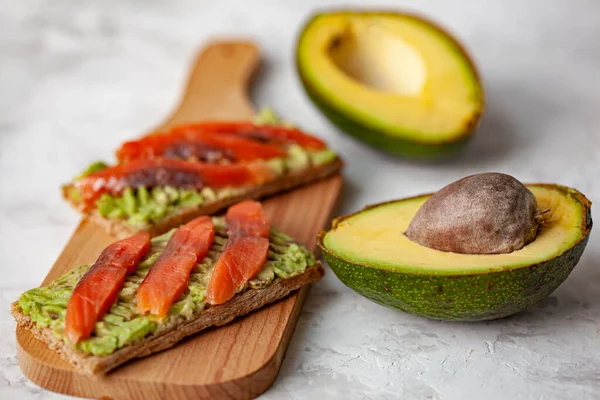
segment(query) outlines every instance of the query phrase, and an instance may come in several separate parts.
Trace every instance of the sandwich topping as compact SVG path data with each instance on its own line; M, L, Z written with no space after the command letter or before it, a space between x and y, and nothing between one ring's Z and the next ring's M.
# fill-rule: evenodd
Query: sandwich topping
M162 157L181 159L192 159L203 162L214 163L221 163L247 161L276 158L285 156L286 152L284 147L278 144L267 143L250 138L224 133L215 133L192 125L177 128L167 134L153 134L138 140L124 143L117 151L117 159L121 162L128 162L143 159L150 159Z
M304 132L297 128L290 126L281 125L276 123L265 123L265 124L250 122L229 122L215 121L213 122L205 122L177 127L172 131L176 134L184 134L193 135L198 132L204 132L215 135L235 136L248 139L259 143L287 145L292 144L296 144L308 149L315 150L322 150L326 148L326 144L321 140Z
M250 289L263 289L278 279L285 279L301 274L315 263L313 255L305 248L294 243L290 237L269 226L254 202L244 202L232 207L233 211L225 217L200 217L177 229L152 239L145 255L142 237L135 236L107 247L93 266L79 266L46 286L29 290L21 295L19 305L23 313L31 318L38 328L49 328L56 338L84 353L100 356L111 354L118 349L197 317L208 307L218 303L207 298L209 293L229 292L225 288L234 287L234 294ZM249 249L236 243L245 243L246 237L259 238L267 244L266 257L262 258L262 247L257 257L237 253ZM82 294L91 300L94 312L90 314L71 304ZM226 273L217 273L218 264L231 266L231 261L246 258L244 266ZM85 329L74 330L68 319L85 320ZM100 265L105 265L107 270L116 269L114 274L100 274ZM131 264L138 255L139 262ZM100 275L106 279L95 279Z
M74 186L79 193L83 209L87 211L95 205L98 198L105 193L115 196L121 195L126 188L135 189L143 187L163 187L167 186L198 191L205 187L223 188L229 186L237 187L263 183L274 179L274 174L264 163L222 165L191 162L173 159L158 158L151 160L139 160L107 168L90 174L76 181Z
M126 275L135 271L136 267L140 260L148 252L150 245L150 235L146 233L141 233L114 243L107 247L78 283L70 297L66 310L64 335L73 343L77 343L82 339L89 337L97 320L102 318L114 303L117 298L119 291L123 288Z
M175 127L170 132L153 134L137 140L124 143L116 152L119 163L111 167L102 162L94 162L65 189L65 196L85 212L96 210L105 218L121 219L126 223L136 226L153 223L182 209L199 206L205 203L238 195L253 187L268 183L286 174L334 162L337 156L324 142L296 128L282 124L269 110L260 114L260 120L253 122L206 122Z
M269 248L269 239L270 223L265 217L260 203L253 201L244 201L229 208L226 215L227 232L229 239L223 252L218 259L207 288L207 300L209 304L217 305L224 303L234 297L235 293L259 271L266 261Z
M187 288L191 270L206 257L214 239L215 229L211 217L204 216L195 219L176 230L168 241L164 250L154 263L136 293L137 309L142 314L149 313L162 317L166 316L172 305Z

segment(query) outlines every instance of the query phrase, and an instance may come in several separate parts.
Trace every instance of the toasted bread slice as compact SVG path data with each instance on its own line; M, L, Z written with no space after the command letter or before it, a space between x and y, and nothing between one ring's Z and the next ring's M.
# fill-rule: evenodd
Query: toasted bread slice
M303 170L285 174L273 181L262 185L251 187L242 193L234 196L204 203L198 206L182 208L168 215L156 223L138 227L127 224L124 220L104 218L96 209L86 215L95 223L99 225L111 235L117 238L125 238L141 231L147 231L153 236L159 235L168 231L201 215L211 215L245 199L259 199L282 192L326 178L339 172L344 164L339 157L332 162L319 166L312 166ZM69 202L68 194L73 185L64 185L62 189L64 198ZM78 209L77 205L71 202L74 207Z
M237 317L242 316L287 296L293 291L309 283L320 280L324 274L323 266L317 261L314 266L309 267L301 274L287 279L279 278L263 289L250 289L237 295L229 301L223 304L215 306L207 305L205 309L195 318L176 325L159 333L147 337L139 342L124 347L107 356L96 356L81 352L74 349L55 337L50 328L38 329L31 318L23 313L17 301L12 304L11 311L18 325L28 330L39 340L45 343L50 349L59 353L62 358L71 364L80 373L87 375L102 375L132 359L139 358L170 348L185 337L199 332L213 326L219 326L227 324Z

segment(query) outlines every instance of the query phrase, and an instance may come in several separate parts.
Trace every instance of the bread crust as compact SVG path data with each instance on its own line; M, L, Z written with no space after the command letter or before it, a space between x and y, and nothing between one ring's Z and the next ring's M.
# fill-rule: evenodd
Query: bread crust
M250 188L246 191L238 195L205 203L199 206L184 208L173 214L167 216L157 223L144 227L136 228L126 224L123 220L103 218L97 210L93 210L89 213L84 213L91 221L100 226L111 235L119 239L130 236L141 231L149 232L153 236L159 235L183 224L201 215L211 215L240 201L247 199L258 199L279 193L326 178L335 174L343 167L343 161L337 157L333 162L320 166L312 166L304 170L288 173L271 182ZM63 197L73 205L79 211L78 206L69 200L68 193L73 185L69 184L62 187Z
M215 306L208 306L195 318L175 325L155 335L148 337L137 343L122 348L107 356L96 356L77 351L54 336L50 328L38 329L31 318L23 313L17 301L11 305L11 312L18 325L29 331L39 340L45 343L51 350L55 351L65 360L74 366L77 372L86 375L103 375L111 370L132 359L139 358L170 348L185 337L199 332L213 326L219 326L227 324L237 317L247 314L284 297L306 284L320 280L324 274L324 269L319 261L313 266L309 267L304 273L288 279L277 278L268 287L261 289L250 289L236 296L226 303Z

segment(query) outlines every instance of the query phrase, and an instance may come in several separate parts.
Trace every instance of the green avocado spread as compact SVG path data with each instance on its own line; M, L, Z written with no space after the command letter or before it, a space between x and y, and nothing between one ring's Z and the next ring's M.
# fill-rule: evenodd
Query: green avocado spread
M152 239L152 246L148 255L138 266L136 271L128 276L116 302L102 320L97 322L92 336L76 345L77 350L98 356L107 355L122 347L136 342L150 335L155 334L199 315L206 306L205 299L206 289L214 266L227 241L223 217L213 217L216 229L214 242L208 254L191 273L188 289L173 305L167 317L161 318L149 315L141 315L137 312L135 296L138 287L164 248L173 231ZM67 303L74 288L90 266L80 266L70 271L47 286L29 290L21 295L19 304L24 314L30 316L38 328L50 328L57 339L67 341L63 334ZM315 263L314 256L305 248L294 243L290 237L272 227L270 235L270 245L267 261L258 274L240 290L266 288L274 279L289 278L302 273Z
M217 193L207 186L200 191L169 187L156 187L149 189L142 187L135 189L127 188L121 196L113 196L108 194L104 194L96 201L96 205L99 212L103 217L114 218L125 218L130 225L139 225L148 222L154 222L179 209L191 207L203 204L204 202L213 200L226 193L224 191ZM231 193L235 190L231 188Z

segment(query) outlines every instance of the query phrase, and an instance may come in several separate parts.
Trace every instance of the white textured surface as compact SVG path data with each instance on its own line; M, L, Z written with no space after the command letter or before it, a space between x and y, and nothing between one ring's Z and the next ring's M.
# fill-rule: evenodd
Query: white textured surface
M208 38L221 34L249 36L261 42L267 63L253 95L257 104L273 104L284 116L323 136L349 161L346 171L347 183L338 213L347 213L370 203L431 191L469 173L495 170L512 174L524 181L552 181L576 187L600 204L600 3L585 0L566 2L535 1L469 2L455 1L403 2L435 19L457 34L472 52L485 79L490 103L478 136L460 158L436 164L413 163L386 157L340 135L311 105L302 92L292 66L292 50L299 25L312 8L322 6L324 1L105 1L57 1L4 2L0 16L0 260L0 399L64 398L38 388L21 376L15 355L14 324L7 310L21 291L39 284L72 232L79 218L60 200L58 186L92 159L109 159L116 144L158 123L177 99L193 52ZM312 289L276 383L263 398L319 398L490 399L587 399L600 397L600 242L594 234L582 259L568 280L542 304L521 315L490 323L468 324L433 322L377 306L343 286L331 272ZM398 1L379 2L387 7L398 6Z

